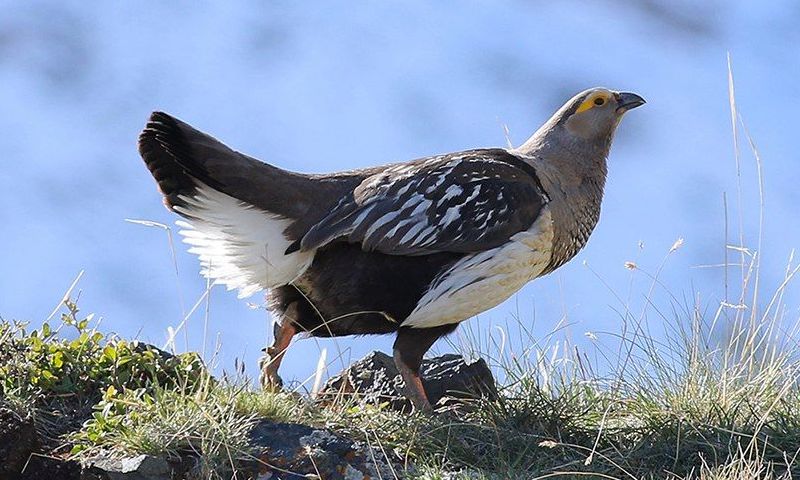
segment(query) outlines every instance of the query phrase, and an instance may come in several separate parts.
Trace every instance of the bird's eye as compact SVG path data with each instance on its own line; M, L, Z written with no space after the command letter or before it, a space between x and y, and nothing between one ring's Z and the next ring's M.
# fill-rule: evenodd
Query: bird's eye
M598 106L602 106L605 102L605 100L603 97L599 97L595 99L594 100L594 104Z

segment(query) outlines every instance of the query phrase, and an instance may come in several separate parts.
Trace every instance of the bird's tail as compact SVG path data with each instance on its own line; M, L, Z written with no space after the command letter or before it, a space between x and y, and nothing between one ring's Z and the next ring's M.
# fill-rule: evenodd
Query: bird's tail
M185 242L191 246L190 251L200 258L204 275L231 289L238 289L240 296L248 296L259 290L285 284L293 280L305 270L314 254L300 251L286 256L285 251L294 240L290 229L297 219L303 217L308 192L314 191L310 177L285 171L237 152L212 137L165 113L154 112L139 138L139 151L163 195L166 206L186 219L178 223Z

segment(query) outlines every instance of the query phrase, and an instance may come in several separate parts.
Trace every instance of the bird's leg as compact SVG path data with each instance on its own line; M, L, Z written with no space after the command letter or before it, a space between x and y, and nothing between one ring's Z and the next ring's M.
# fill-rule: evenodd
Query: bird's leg
M432 329L401 328L394 344L393 355L394 361L405 384L405 394L415 409L430 414L433 410L425 392L419 373L422 358L427 351L442 334Z
M419 373L419 367L415 370L409 366L402 360L402 356L399 351L395 348L393 358L398 370L405 384L405 395L411 402L415 410L418 410L427 413L432 412L432 407L425 392Z
M290 304L279 321L274 324L274 340L272 346L265 349L265 354L261 359L259 363L261 368L260 381L263 389L268 390L279 390L282 386L283 382L277 373L285 353L293 337L297 333L297 329L291 319L296 316L297 308L297 302Z

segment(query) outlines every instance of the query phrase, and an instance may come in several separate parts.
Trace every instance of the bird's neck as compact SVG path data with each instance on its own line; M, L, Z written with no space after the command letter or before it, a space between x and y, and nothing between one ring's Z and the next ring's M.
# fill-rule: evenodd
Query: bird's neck
M571 135L564 135L564 127L551 119L532 135L528 140L515 150L518 153L527 156L545 158L561 170L567 172L573 172L580 176L600 175L604 179L607 172L606 167L606 159L609 153L613 136L613 132L601 139L594 138L586 139Z
M514 149L514 153L525 156L538 172L566 192L579 193L578 198L595 197L600 201L607 174L607 161L611 140L599 142L572 138L568 139L563 135L552 134L556 130L546 124L521 146Z
M549 206L552 212L556 238L551 263L546 270L546 273L569 261L586 243L599 219L600 209L607 172L608 146L588 148L574 144L566 144L545 136L535 135L514 152L523 156L534 166L550 201Z

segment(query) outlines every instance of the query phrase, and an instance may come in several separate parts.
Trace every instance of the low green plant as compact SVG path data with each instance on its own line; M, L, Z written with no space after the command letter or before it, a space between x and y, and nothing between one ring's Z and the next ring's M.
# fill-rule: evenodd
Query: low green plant
M137 341L129 341L106 335L91 327L93 316L80 317L78 306L70 300L64 302L67 310L61 317L61 324L55 329L46 321L40 328L29 330L24 323L0 322L0 400L17 408L33 411L37 418L36 424L43 438L56 442L63 433L80 425L90 414L92 406L110 389L117 391L138 390L148 391L180 385L183 389L190 389L197 384L205 369L199 357L194 353L173 355Z
M268 392L255 393L242 386L228 385L214 381L208 374L191 392L176 386L168 388L160 387L117 390L112 386L108 387L101 400L95 407L91 418L69 439L73 442L72 455L77 458L89 458L102 452L114 455L135 455L143 453L178 458L183 454L190 454L198 459L197 467L202 478L226 479L231 477L239 462L251 458L248 434L256 421L264 418L276 421L296 420L305 407L299 399L289 394Z
M126 389L147 388L152 385L168 385L176 383L194 383L204 368L201 359L194 353L172 355L140 342L123 340L113 336L109 337L89 326L93 315L82 318L78 317L79 310L75 302L65 301L68 312L61 316L62 325L55 330L46 321L40 329L27 330L24 324L1 324L2 334L5 339L0 359L0 393L7 394L11 392L33 395L51 394L96 397L109 385L119 390ZM63 328L70 328L72 332L63 332Z

